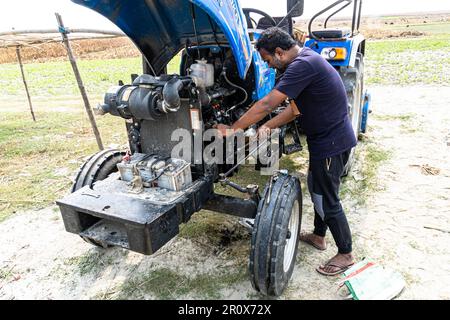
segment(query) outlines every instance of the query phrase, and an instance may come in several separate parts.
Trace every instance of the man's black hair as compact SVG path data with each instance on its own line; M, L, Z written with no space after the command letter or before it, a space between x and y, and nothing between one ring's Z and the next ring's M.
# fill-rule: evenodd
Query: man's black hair
M284 30L280 28L276 27L271 27L262 32L260 37L255 46L258 51L262 49L266 50L269 54L273 55L275 53L275 49L278 47L284 50L289 50L298 43Z

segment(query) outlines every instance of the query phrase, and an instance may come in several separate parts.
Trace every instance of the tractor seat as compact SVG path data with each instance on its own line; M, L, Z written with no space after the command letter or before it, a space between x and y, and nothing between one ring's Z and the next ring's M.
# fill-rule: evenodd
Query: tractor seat
M273 17L273 18L277 24L281 22L281 23L278 27L288 32L290 32L291 24L292 24L292 20L288 18L284 19L284 17ZM273 25L266 17L261 17L258 22L256 28L264 30L274 26Z
M350 30L341 30L335 29L337 30L331 29L323 29L325 30L312 31L312 34L316 37L320 39L341 39L346 38L350 36L351 32Z

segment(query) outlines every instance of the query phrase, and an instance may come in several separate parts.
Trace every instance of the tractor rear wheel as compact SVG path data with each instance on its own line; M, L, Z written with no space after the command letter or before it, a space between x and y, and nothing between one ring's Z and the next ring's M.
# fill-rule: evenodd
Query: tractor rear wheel
M356 139L358 140L361 131L362 109L364 101L364 58L361 53L357 53L355 63L355 67L344 69L341 75L347 93L348 107L348 113ZM351 151L348 162L344 168L343 176L347 176L353 164L355 156L355 147Z
M292 275L295 264L298 247L298 239L301 227L302 209L302 194L299 180L295 177L281 173L280 175L272 177L272 182L267 184L264 191L264 195L259 204L252 233L251 248L249 264L249 270L252 284L255 289L265 295L274 296L278 296L282 294L288 283Z

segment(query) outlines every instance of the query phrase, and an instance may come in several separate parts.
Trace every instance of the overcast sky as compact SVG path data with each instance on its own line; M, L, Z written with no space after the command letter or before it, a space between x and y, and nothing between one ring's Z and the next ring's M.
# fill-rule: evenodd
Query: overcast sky
M59 12L62 16L66 27L75 28L90 28L112 30L117 30L114 25L105 18L95 12L73 3L69 0L0 0L3 4L0 10L0 32L2 31L30 29L41 29L56 28L56 21L54 13ZM450 12L450 0L363 0L363 15L379 15L409 13L423 12L444 11ZM274 16L282 16L286 9L285 1L281 0L241 0L242 6L257 8L266 12ZM333 0L305 0L305 11L304 16L309 16L330 4L333 3Z

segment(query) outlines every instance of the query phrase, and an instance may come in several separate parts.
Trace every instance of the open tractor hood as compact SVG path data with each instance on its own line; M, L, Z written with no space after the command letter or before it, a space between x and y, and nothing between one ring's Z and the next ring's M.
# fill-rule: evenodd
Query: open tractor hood
M74 2L89 8L103 15L120 28L135 44L156 73L160 73L173 57L177 53L186 46L215 44L220 43L228 43L232 49L241 79L245 77L252 60L252 47L247 35L247 27L242 10L237 0L96 0L71 0Z

